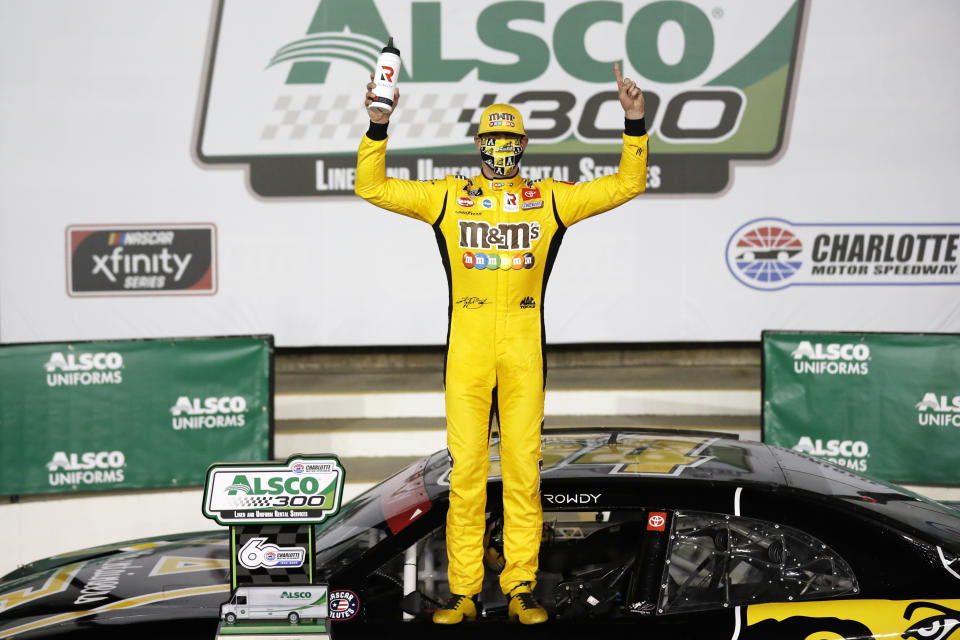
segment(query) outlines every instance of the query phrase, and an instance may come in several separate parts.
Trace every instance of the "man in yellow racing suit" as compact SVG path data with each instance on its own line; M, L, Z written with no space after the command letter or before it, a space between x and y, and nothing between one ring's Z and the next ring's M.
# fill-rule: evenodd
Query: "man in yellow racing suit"
M544 416L544 293L549 275L566 228L577 222L620 205L645 190L647 148L642 91L615 66L619 98L625 112L625 130L619 172L576 185L549 179L534 183L520 177L518 161L528 143L521 116L514 107L499 103L484 110L475 142L481 154L481 173L470 178L455 176L420 182L385 177L388 114L368 109L372 123L359 148L355 193L375 205L432 224L448 279L450 308L444 380L448 447L452 463L447 531L450 601L434 614L434 622L449 624L477 617L473 597L481 591L483 575L483 545L490 431L494 412L498 414L504 514L503 528L505 565L500 578L501 589L509 596L509 616L527 624L545 621L548 615L533 598L542 528L540 488L540 434ZM367 85L366 106L373 100L373 82Z

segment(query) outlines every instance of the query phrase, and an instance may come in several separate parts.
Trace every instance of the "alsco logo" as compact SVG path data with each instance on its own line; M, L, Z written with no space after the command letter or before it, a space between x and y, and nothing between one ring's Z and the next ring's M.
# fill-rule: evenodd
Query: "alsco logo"
M73 353L53 352L44 366L47 373L46 378L47 385L51 387L60 386L82 386L112 384L122 384L123 357L118 352Z
M121 451L93 451L80 453L59 451L55 452L50 460L46 465L48 472L48 483L52 486L115 484L124 481L125 454Z
M868 374L868 362L870 358L870 347L864 343L831 343L827 344L802 341L791 354L794 359L794 371L799 374L864 375Z
M929 392L924 394L922 400L915 405L918 412L918 423L923 426L949 426L960 427L960 395L950 396Z
M215 465L208 468L203 507L204 515L222 524L287 523L318 523L338 511L342 494L344 471L337 458L297 456L288 459L284 464ZM283 558L263 556L263 562L273 562ZM270 552L279 553L278 549L264 547L263 554Z
M583 181L614 170L620 157L603 146L619 143L622 128L615 90L611 91L612 62L619 61L626 75L636 79L646 94L646 120L656 161L648 167L648 190L666 193L717 192L727 186L730 160L773 158L781 148L806 0L767 0L761 9L746 5L718 6L713 0L511 1L455 5L439 1L309 0L282 5L221 0L212 44L196 152L203 162L251 164L251 187L260 195L332 195L353 191L356 145L367 126L367 115L357 107L356 84L373 70L381 47L393 35L404 61L398 77L406 98L400 108L407 115L392 122L391 148L417 149L417 154L389 156L388 174L406 179L433 179L477 163L475 152L464 149L478 129L480 112L491 103L506 102L528 115L527 132L540 148L520 166L524 177ZM515 122L500 116L494 121L507 128ZM551 153L550 146L562 140L564 148Z
M69 471L100 469L122 468L125 463L125 457L122 451L116 451L86 452L81 454L58 451L53 456L47 467L50 472L62 469Z
M867 471L867 459L869 455L869 444L864 441L857 441L833 439L826 441L805 436L799 439L793 450L815 456L822 457L828 461L843 467L857 471L863 472Z
M298 495L307 495L314 496L327 486L321 486L320 481L316 478L309 476L303 478L276 476L265 477L261 476L253 476L252 482L245 474L236 474L226 492L228 496L239 495L279 495L283 494ZM320 499L308 503L315 506L323 506L323 496L319 496Z
M247 403L245 398L241 396L227 397L208 397L204 398L180 396L170 410L172 417L172 427L176 430L229 427L242 427L245 423L245 414L247 410Z

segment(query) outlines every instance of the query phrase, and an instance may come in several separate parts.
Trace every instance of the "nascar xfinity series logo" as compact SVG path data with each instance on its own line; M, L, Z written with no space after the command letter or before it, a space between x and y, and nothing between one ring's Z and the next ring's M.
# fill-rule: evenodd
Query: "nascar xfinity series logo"
M168 224L154 227L138 226L107 227L101 226L71 226L67 228L67 270L68 294L73 296L174 295L210 295L217 292L215 227L211 224L187 225Z
M299 524L318 523L339 510L344 474L342 466L336 457L316 457L294 456L284 464L238 465L215 465L208 468L203 510L205 516L223 524L282 523Z
M525 116L525 129L533 141L521 166L522 177L584 181L617 170L623 119L612 75L615 60L645 90L647 127L651 135L648 193L713 193L727 186L732 159L773 159L784 140L806 0L768 0L759 4L725 0L513 1L467 3L403 0L292 0L278 4L220 0L214 38L208 48L207 78L196 142L201 162L248 164L251 188L263 196L322 195L353 193L356 147L369 123L357 89L374 70L381 47L393 35L403 61L398 78L405 98L391 125L391 148L416 152L389 155L388 175L419 180L476 172L478 163L472 144L483 108L500 101L514 104Z
M726 245L726 263L731 274L744 285L757 290L780 290L791 286L884 285L960 285L960 223L793 223L783 219L765 218L746 223L732 234Z

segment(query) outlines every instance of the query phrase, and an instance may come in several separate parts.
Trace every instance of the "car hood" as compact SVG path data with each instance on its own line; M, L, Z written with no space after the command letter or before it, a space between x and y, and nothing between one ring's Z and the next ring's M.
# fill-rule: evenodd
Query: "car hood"
M20 568L0 580L0 638L15 634L42 635L65 632L82 626L90 633L102 625L111 625L123 619L136 619L139 624L154 620L217 618L219 605L229 598L229 546L226 531L211 531L129 541L46 558Z

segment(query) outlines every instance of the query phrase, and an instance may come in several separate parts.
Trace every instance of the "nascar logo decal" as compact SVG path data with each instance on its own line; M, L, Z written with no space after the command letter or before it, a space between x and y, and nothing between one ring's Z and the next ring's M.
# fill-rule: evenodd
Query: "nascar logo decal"
M478 160L472 144L483 108L500 101L511 104L528 117L527 130L538 150L520 166L523 178L583 181L610 172L618 164L622 122L615 91L611 91L611 61L620 61L626 75L637 80L646 95L646 121L655 160L648 167L648 193L716 193L728 184L730 163L738 159L775 159L784 139L806 0L718 4L712 0L643 0L595 3L561 0L502 4L502 11L485 4L452 4L439 1L295 0L283 3L255 3L221 0L210 46L196 150L201 163L250 165L250 186L261 196L317 196L353 193L356 147L369 123L354 87L371 72L390 31L407 62L398 72L405 98L391 131L391 148L416 152L389 155L387 171L392 177L426 180L477 170ZM470 55L443 56L452 44L448 27L457 24L456 44ZM500 115L494 122L508 131L516 123Z
M330 593L328 616L329 620L343 621L348 620L354 617L358 611L360 604L359 599L353 591L347 590L335 590Z

